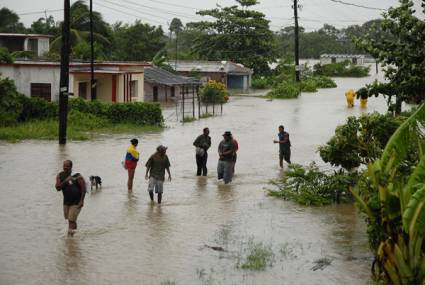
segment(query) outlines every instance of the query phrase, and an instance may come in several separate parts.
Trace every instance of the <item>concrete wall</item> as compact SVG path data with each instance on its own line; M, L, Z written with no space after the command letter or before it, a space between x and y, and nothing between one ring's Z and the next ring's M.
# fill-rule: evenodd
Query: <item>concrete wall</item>
M30 66L6 65L0 65L0 72L3 77L8 77L13 80L14 80L18 91L28 97L30 97L31 87L30 89L31 83L51 83L51 101L57 101L59 97L60 70L59 66L45 67ZM72 92L72 88L70 88L70 92Z
M97 100L105 102L112 102L112 75L96 75L95 78L97 82L97 88L96 92ZM87 82L87 88L86 92L88 101L91 99L90 95L91 91L90 84L90 74L73 74L73 88L75 97L80 97L79 90L79 82Z
M145 82L144 85L144 100L147 102L153 102L153 88L154 86L158 86L158 102L171 102L180 99L180 87L176 86L175 87L175 96L171 98L171 87L163 85L153 84L154 83Z
M330 64L332 63L332 59L331 57L329 58L322 58L321 57L320 62L322 65L326 64ZM351 63L353 59L351 58L343 58L337 57L335 58L337 63L342 62L348 60L349 60ZM362 58L357 58L357 64L360 65L364 64L364 59Z

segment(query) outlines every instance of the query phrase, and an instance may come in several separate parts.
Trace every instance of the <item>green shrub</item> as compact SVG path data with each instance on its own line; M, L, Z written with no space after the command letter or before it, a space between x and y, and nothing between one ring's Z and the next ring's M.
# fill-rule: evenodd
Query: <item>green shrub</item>
M358 173L348 173L341 171L330 174L320 171L316 164L313 162L307 167L295 164L291 164L280 179L272 181L271 183L278 187L278 191L269 191L270 195L294 201L300 204L319 206L329 204L334 202L349 201L353 201L348 187L353 186L357 183L358 177Z
M255 89L265 89L270 87L270 85L269 81L266 77L262 76L260 77L254 77L252 80L251 87Z
M43 99L35 97L31 98L22 95L18 98L23 107L19 117L19 121L22 122L32 120L40 120L47 119L56 118L58 114L58 104L55 102L49 102Z
M347 60L342 62L336 63L327 64L323 65L319 64L314 65L314 75L321 75L335 77L365 77L369 75L370 66L365 67L353 64Z
M330 77L324 76L313 76L312 79L314 79L316 83L316 87L319 88L333 88L337 87L337 85L334 80L333 81Z
M109 122L107 118L97 116L89 113L83 113L79 111L75 110L71 110L68 115L68 122L70 126L77 130L95 130L107 126Z
M290 99L297 98L300 94L298 85L292 82L281 82L269 92L268 92L266 96L271 98L284 99Z
M305 79L300 82L300 87L301 91L306 92L317 92L317 86L316 81L312 78L310 77Z
M88 101L82 98L78 97L76 98L70 98L68 102L68 110L76 110L84 113L88 113L93 114L97 116L107 116L108 112L108 110L111 104L98 101L99 100L92 101Z
M117 103L110 105L107 113L107 117L114 123L132 123L140 125L155 125L157 126L162 125L163 121L162 113L159 104L155 103L148 103L137 102L133 103Z
M22 95L17 92L15 85L13 81L7 78L0 78L0 126L7 126L15 124L18 120L20 114L22 110L22 105L19 99Z
M14 58L11 53L10 54L7 48L1 48L0 46L0 63L3 63L10 64L14 62Z
M372 113L364 115L358 118L352 116L347 119L346 123L337 127L334 135L326 144L319 147L318 150L323 161L329 163L334 166L340 166L348 170L366 164L379 157L384 147L388 140L398 127L407 118L402 116L394 117L389 114Z

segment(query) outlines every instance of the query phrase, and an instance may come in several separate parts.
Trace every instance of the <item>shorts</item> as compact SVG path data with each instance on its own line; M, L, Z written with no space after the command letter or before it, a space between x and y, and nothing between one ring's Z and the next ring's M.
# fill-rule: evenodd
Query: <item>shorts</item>
M65 219L72 222L76 222L81 209L78 205L63 205L64 215Z
M125 163L125 169L132 169L130 170L136 169L137 163L137 161L130 160L126 160Z
M152 192L155 191L155 193L163 193L163 185L164 181L162 180L157 179L153 177L150 177L149 180L148 188L148 192Z

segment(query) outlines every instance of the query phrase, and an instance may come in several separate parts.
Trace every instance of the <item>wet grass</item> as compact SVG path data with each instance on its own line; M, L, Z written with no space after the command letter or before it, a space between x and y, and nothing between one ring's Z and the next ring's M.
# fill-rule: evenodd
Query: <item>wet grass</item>
M272 266L274 259L274 255L271 246L267 246L260 242L253 242L251 239L248 244L248 254L245 259L240 266L241 269L259 271L264 270L268 266Z
M208 117L212 117L214 116L210 113L205 113L201 115L200 118L201 119L210 118Z
M156 126L140 126L133 124L114 124L108 121L96 122L88 124L84 122L77 122L69 121L67 131L67 137L71 140L88 140L104 134L109 134L128 133L130 134L161 130L163 128ZM0 127L0 140L11 142L17 142L21 140L31 139L42 140L53 140L58 138L58 121L54 120L44 120L40 121L32 121L23 123L16 126L6 127Z
M184 117L182 121L181 119L181 122L186 123L188 123L196 121L197 119L193 117Z

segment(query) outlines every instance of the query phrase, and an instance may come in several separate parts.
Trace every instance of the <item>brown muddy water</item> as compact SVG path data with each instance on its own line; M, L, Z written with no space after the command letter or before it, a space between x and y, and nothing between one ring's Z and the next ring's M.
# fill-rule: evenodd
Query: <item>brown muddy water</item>
M297 163L306 164L312 160L320 161L316 148L331 136L336 125L343 122L348 115L358 115L362 112L357 103L354 109L346 109L344 91L350 87L357 88L374 77L364 79L337 79L338 89L321 89L319 93L303 94L298 100L281 100L267 101L261 98L233 98L224 108L224 116L183 124L172 121L171 109L164 111L170 119L167 128L160 132L141 135L139 147L143 164L158 144L168 145L173 181L165 183L164 201L161 206L149 202L144 175L145 168L140 165L136 172L134 193L129 195L126 189L126 173L120 165L131 135L104 136L93 141L70 142L62 148L54 141L27 141L15 144L0 143L0 284L287 284L368 284L371 255L368 249L364 222L352 204L317 208L308 208L267 196L265 190L268 180L278 177L280 173L277 159L278 147L272 143L279 124L284 124L292 139L292 160ZM87 194L85 204L79 219L79 230L74 238L66 238L66 224L62 216L62 195L54 189L55 174L61 169L63 159L73 159L75 171L85 176L98 175L103 178L103 190ZM240 145L235 179L231 185L226 186L216 180L217 146L224 130L232 130ZM209 154L209 174L206 179L195 177L194 149L191 143L206 125L210 128L213 144ZM256 248L264 249L269 260L264 271L242 269L247 257ZM385 110L385 101L373 97L366 112ZM313 272L316 261L325 258L332 263ZM222 247L224 251L212 250L211 246Z

